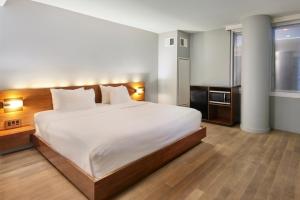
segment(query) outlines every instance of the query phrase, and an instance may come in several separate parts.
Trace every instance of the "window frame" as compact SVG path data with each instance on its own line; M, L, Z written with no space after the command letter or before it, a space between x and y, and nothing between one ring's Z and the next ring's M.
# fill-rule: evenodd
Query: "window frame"
M242 35L242 29L239 28L239 29L230 30L230 85L233 86L241 86L241 84L239 85L235 85L234 82L234 34L237 33L241 33Z
M275 28L287 26L292 25L296 25L296 24L300 25L300 21L298 20L294 21L284 22L273 23L272 26L272 52L271 65L270 82L271 80L270 87L270 96L277 97L298 98L296 99L300 98L300 89L299 91L295 90L279 90L275 88L276 76L275 67L276 69L276 56L275 41Z

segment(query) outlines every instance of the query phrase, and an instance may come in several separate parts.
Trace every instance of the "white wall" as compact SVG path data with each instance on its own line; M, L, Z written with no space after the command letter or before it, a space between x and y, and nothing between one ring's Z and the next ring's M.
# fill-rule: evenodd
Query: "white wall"
M207 85L230 86L230 33L221 28L216 30L192 34L191 35L190 47L191 67L191 85Z
M271 117L270 115L271 123L271 127L275 129L290 131L288 132L300 133L300 125L299 121L300 117L300 99L283 97L271 97L270 99L270 103Z
M172 32L171 32L159 34L159 45L158 78L158 85L159 83L158 90L158 103L177 105L177 43L176 39L178 35L178 31L174 31ZM173 46L166 46L165 43L168 38L175 38L176 44Z
M178 58L189 58L189 44L187 48L180 46L180 38L186 39L190 41L189 34L181 31L173 31L171 32L163 33L159 34L159 46L158 79L158 89L159 87L158 102L161 103L166 104L179 105L179 99L179 95L183 95L178 90L182 88L178 84L179 78L178 63L179 65ZM175 44L172 46L165 45L170 37L175 39ZM184 97L180 96L180 98L185 99L180 103L185 102L184 105L189 105L189 95ZM190 80L187 80L188 84ZM189 75L189 72L186 74Z
M158 36L157 34L102 20L33 2L29 0L8 0L5 6L0 8L0 89L14 88L19 87L46 87L55 85L78 84L92 84L97 82L146 81L146 100L157 101Z

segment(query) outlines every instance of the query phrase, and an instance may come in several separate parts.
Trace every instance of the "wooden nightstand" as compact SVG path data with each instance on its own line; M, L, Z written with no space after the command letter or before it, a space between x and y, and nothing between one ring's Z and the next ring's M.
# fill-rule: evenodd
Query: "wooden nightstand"
M35 128L32 126L25 126L21 127L7 130L1 130L0 133L0 155L1 155L30 148L33 146L31 140L31 135L35 133Z

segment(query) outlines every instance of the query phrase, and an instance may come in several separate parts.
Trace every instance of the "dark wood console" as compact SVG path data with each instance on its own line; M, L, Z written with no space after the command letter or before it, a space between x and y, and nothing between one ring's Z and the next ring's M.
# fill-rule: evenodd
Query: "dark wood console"
M227 87L205 86L191 86L191 101L190 103L191 107L201 111L203 120L204 121L230 126L240 122L240 94L239 90L240 86L232 87Z

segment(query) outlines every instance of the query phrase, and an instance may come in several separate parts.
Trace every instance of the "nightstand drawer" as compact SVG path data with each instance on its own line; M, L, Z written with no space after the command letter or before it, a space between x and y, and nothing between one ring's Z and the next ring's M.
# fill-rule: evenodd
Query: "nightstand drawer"
M26 148L31 146L32 145L31 140L31 135L29 134L14 134L16 135L12 135L6 136L0 139L0 152L2 155L2 152L6 152L10 150Z
M4 130L0 131L0 155L1 155L21 150L29 148L33 146L31 141L31 137L32 135L35 131L34 127L28 126L24 126L26 127L22 127L8 130Z

